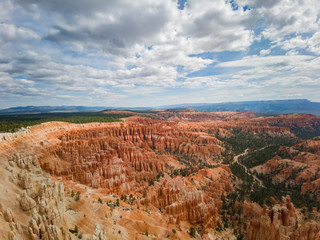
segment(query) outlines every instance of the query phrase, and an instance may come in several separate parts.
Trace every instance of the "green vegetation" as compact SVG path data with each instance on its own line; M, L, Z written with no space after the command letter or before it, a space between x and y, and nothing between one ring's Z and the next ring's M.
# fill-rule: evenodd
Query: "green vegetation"
M225 151L222 151L221 153L223 160L223 164L229 164L233 162L234 158L234 154L232 150L232 148L230 144L226 144L224 145Z
M75 196L75 201L79 201L80 199L80 191L78 191Z
M73 234L77 235L78 233L78 228L76 224L74 228L75 229L69 229L69 233L70 232Z
M164 173L160 172L159 172L156 177L157 181L159 181L161 177L164 177Z
M219 221L217 224L216 230L218 231L222 231L223 229L222 225L221 225Z
M268 146L262 149L254 151L249 151L248 154L239 157L239 161L248 168L250 168L263 164L274 157L279 147L279 145L276 145L272 146Z
M126 195L121 195L120 200L122 201L126 201L127 198Z
M76 113L53 113L31 114L9 115L4 115L0 116L0 132L13 132L17 131L21 128L25 127L39 124L44 122L55 121L60 121L72 123L78 123L101 122L118 122L122 120L120 118L132 116L128 114L106 114L99 112L95 113L89 112L78 112Z
M228 138L218 138L222 141L228 144L232 147L232 152L236 155L237 155L243 152L244 152L248 147L249 151L253 151L258 150L267 146L290 146L296 143L297 139L296 138L280 137L272 137L268 135L264 134L256 135L251 134L247 134L234 130L232 136Z
M303 127L305 128L298 127L294 127L290 128L291 132L292 132L298 137L305 140L308 139L314 138L315 137L320 136L320 124L312 127Z
M187 176L192 173L193 173L193 168L191 167L187 168L184 168L176 169L173 171L173 175L176 176L180 175L183 176Z
M320 208L320 201L310 197L308 194L301 194L300 192L301 190L299 186L291 186L284 183L280 183L274 184L270 177L263 175L259 175L259 177L263 182L265 188L257 187L255 189L250 195L250 200L260 203L260 204L265 203L269 203L268 201L271 196L275 197L279 202L282 196L289 195L294 205L299 208L307 207L310 212L314 206L315 207Z
M244 183L245 184L249 185L245 187L249 187L250 190L253 183L253 176L245 171L245 168L239 164L235 162L236 163L234 163L230 165L230 170L231 168L232 173L242 180Z
M304 209L310 213L303 214L308 217L312 217L311 211L313 207L320 208L320 202L306 194L301 194L301 186L283 183L273 183L271 177L261 174L256 176L262 181L262 185L255 181L251 173L245 170L263 164L274 157L277 154L285 159L286 151L278 152L279 146L291 146L297 143L298 139L289 137L273 137L263 134L256 135L243 133L235 131L233 137L221 139L224 143L225 150L222 154L224 164L228 164L233 174L243 181L237 185L234 192L230 192L226 197L222 196L223 205L221 212L221 217L222 223L218 222L216 230L220 231L230 226L235 228L235 234L238 239L243 239L243 234L241 230L234 227L238 225L244 224L240 218L239 223L235 223L231 220L234 215L241 215L243 210L235 206L236 202L240 203L246 200L259 203L262 207L265 204L270 206L274 203L270 202L270 197L275 198L279 203L283 197L289 195L295 207ZM241 164L234 162L234 155L238 155L246 151L247 149L247 154L245 154L238 159ZM303 168L297 168L292 171L290 178L294 178ZM303 151L310 151L305 149Z
M259 177L263 182L264 187L262 187L257 184L252 184L252 191L248 191L248 187L244 184L243 184L236 188L234 192L229 193L226 197L222 196L222 201L223 203L222 208L222 212L226 213L230 216L234 216L236 214L240 214L239 209L235 210L233 205L237 202L241 202L245 200L250 200L250 201L259 203L261 206L265 204L271 207L270 197L274 197L277 201L281 201L282 197L289 195L294 205L299 208L307 207L308 211L312 211L312 208L315 207L320 208L320 202L306 194L300 194L300 189L296 186L287 186L283 183L274 184L270 178L260 175ZM221 217L225 225L228 219L224 217Z
M189 231L189 235L193 238L195 238L195 228L194 227L190 227Z
M152 185L153 187L154 183L154 180L152 179L150 179L148 184L149 184L150 187Z
M132 205L136 199L135 196L134 198L132 194L130 194L128 201L129 204ZM125 198L126 200L126 195Z

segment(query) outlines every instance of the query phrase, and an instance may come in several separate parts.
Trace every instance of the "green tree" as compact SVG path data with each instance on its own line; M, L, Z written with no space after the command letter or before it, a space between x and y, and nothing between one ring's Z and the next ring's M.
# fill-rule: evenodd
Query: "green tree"
M194 227L190 227L189 231L189 235L193 238L195 238L195 228Z
M80 199L80 192L79 190L76 194L75 199L75 201L79 201Z
M155 180L151 179L149 181L149 186L154 185L154 181Z

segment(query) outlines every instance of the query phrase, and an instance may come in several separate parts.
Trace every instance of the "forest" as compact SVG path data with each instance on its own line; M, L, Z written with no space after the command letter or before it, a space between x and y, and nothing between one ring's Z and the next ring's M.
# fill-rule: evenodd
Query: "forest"
M0 132L15 132L22 128L35 125L46 122L53 121L60 121L72 123L78 123L101 122L118 122L122 121L121 118L128 117L132 115L126 114L109 114L107 115L101 112L76 112L74 113L51 113L29 114L5 115L0 115Z

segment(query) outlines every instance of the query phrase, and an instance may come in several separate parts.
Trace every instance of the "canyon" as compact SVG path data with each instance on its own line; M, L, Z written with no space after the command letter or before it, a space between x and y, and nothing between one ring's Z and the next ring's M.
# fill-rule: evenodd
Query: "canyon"
M250 112L198 112L191 109L178 110L150 113L131 113L131 117L123 118L121 122L76 124L61 122L49 122L27 128L15 133L4 133L0 135L1 176L0 181L0 239L167 239L293 239L320 239L320 215L317 207L296 207L290 196L291 191L308 196L316 205L320 198L320 143L319 138L320 118L307 114L293 114L266 117ZM276 186L284 183L290 191L280 197L261 196L262 203L254 202L248 194L256 187L263 191L267 187L257 182L258 177L262 182L267 178ZM261 151L275 143L276 150L271 158L250 168L236 162L234 156L242 152L246 155ZM118 113L110 110L106 115ZM243 149L236 149L242 144L244 138Z

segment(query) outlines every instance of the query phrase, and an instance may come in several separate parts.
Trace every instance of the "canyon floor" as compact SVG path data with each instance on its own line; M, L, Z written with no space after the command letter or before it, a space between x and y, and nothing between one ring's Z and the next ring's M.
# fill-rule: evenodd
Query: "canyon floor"
M120 114L130 115L120 122L75 124L63 122L48 122L26 128L14 133L0 133L0 239L101 239L265 239L316 240L320 238L320 118L309 114L291 114L276 116L264 116L249 112L199 112L189 109L139 113L127 111L106 111L106 116Z

